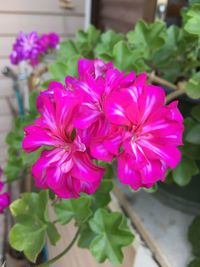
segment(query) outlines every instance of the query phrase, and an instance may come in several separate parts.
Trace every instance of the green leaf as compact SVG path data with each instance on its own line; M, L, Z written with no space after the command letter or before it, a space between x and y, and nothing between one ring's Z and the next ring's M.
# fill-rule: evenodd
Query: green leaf
M197 258L195 259L191 262L189 263L188 267L200 267L200 258Z
M185 140L184 144L185 145L180 148L184 156L195 160L200 160L200 145L196 145L189 143L188 144Z
M199 171L198 166L197 166L195 161L189 158L186 158L184 155L180 163L172 172L174 180L178 185L183 186L187 185L190 181L193 175L195 175L199 173Z
M100 36L101 32L91 25L85 33L83 30L78 31L76 34L76 45L78 49L80 54L81 54L85 57L93 57L94 48L98 43L100 39Z
M192 5L191 9L190 7L186 15L188 19L187 20L184 26L184 28L188 33L193 34L199 36L200 36L200 31L199 27L200 23L200 3L199 3Z
M111 179L103 179L100 186L95 193L91 196L93 199L93 204L92 206L93 210L97 210L98 208L102 208L107 206L110 203L111 199L110 192L112 191L113 187L113 183Z
M74 42L72 40L69 40L65 41L61 43L60 42L60 46L57 58L58 61L64 63L64 64L70 59L75 56L79 53Z
M98 209L95 214L93 218L89 221L89 225L92 230L96 235L96 236L92 241L90 245L90 250L95 257L98 262L104 262L107 258L114 264L118 264L122 263L123 257L122 248L131 244L133 240L133 236L132 232L128 228L126 219L121 213L117 212L109 212L104 209Z
M200 98L200 72L196 72L198 73L193 74L192 78L190 78L186 84L186 92L188 96L194 99L196 99Z
M113 53L113 55L114 59L113 59L115 66L121 70L131 71L136 68L137 64L136 62L141 58L141 56L140 51L136 50L135 51L131 51L126 43L127 42L121 41L114 46Z
M22 159L17 157L12 156L12 157L9 158L4 169L4 173L7 179L7 182L11 182L20 178L21 178L21 176L23 169L22 163Z
M101 42L98 43L95 49L95 57L100 57L105 59L105 57L110 57L111 60L112 56L112 53L114 45L120 41L124 39L124 35L116 33L112 30L109 30L102 34L101 38Z
M38 112L36 106L36 102L38 94L39 93L35 90L31 92L29 98L29 110L31 114L38 114Z
M57 217L58 221L62 224L67 224L70 220L74 218L77 223L80 224L84 222L88 219L91 214L91 208L90 210L91 202L91 198L90 198L86 196L83 196L76 199L70 199L62 200L58 203L55 206L55 210Z
M87 248L88 250L92 241L96 236L96 234L90 229L92 228L90 228L88 223L86 223L81 227L80 236L78 242L78 246L82 248Z
M35 224L32 220L32 222L24 222L15 224L12 228L9 234L9 241L12 247L17 250L19 251L23 251L25 255L30 261L35 262L39 253L40 253L45 244L45 232L46 228L45 225L39 225Z
M65 78L67 75L67 69L66 64L59 62L55 62L49 66L49 70L51 74L52 77L51 78L55 80L60 82L64 82Z
M157 50L164 45L166 36L166 28L165 23L159 21L152 23L147 23L142 20L138 22L137 22L133 31L131 31L127 34L128 42L132 44L135 48L139 48L143 50L143 55L146 59L150 59L153 53Z
M48 223L47 232L47 234L51 244L55 246L56 244L60 239L60 235L57 230L54 224L52 223Z
M200 123L196 124L192 127L191 128L188 132L186 136L186 141L193 144L198 144L196 145L200 144Z
M21 157L23 165L32 166L36 161L39 157L42 150L43 149L39 149L39 150L31 152L32 153L28 153L23 150L21 153Z
M190 242L192 246L192 250L193 254L197 257L200 257L200 215L196 217L195 218L189 228L188 233L188 239Z
M77 65L78 67L78 61L81 57L81 55L77 55L73 56L70 60L68 60L66 65L67 71L66 70L67 74L67 75L74 76L78 76L78 70Z
M191 111L191 115L198 121L200 122L200 105L196 105L198 106L193 107Z
M59 240L60 236L55 227L49 220L47 211L48 197L48 191L42 191L39 193L24 193L21 198L13 202L10 206L10 210L16 221L17 222L12 228L9 235L9 240L12 247L19 251L23 251L26 256L30 261L35 262L45 243L46 233L54 246L58 240Z

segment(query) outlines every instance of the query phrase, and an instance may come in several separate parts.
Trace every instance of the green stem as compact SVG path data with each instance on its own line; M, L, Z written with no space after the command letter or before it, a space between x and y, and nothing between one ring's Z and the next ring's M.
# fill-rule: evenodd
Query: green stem
M80 232L80 228L79 228L74 237L68 246L59 254L53 258L44 263L37 265L37 267L47 267L51 264L52 264L58 260L66 254L72 247L76 241L78 237Z

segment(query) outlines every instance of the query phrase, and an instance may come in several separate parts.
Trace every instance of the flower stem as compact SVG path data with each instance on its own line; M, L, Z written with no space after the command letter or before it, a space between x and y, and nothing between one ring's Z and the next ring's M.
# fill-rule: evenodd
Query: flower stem
M168 81L157 76L153 73L151 73L147 74L147 75L151 82L156 82L156 83L164 85L171 89L176 90L178 90L178 86L174 85L176 84L171 83Z
M80 232L80 228L79 228L74 237L68 246L59 254L53 258L44 263L37 265L37 267L47 267L51 264L52 264L58 260L66 254L72 247L76 241L78 237Z
M166 96L166 98L165 102L167 103L176 98L179 96L183 95L185 92L183 89L178 89L178 90L171 93Z
M167 103L176 98L184 94L185 92L185 84L187 83L183 82L179 82L177 88L178 86L178 90L172 92L166 96L165 102Z

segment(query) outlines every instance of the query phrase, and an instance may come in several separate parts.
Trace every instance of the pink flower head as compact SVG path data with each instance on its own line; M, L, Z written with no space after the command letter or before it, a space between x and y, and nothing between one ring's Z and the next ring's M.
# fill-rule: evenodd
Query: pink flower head
M180 160L181 156L177 147L182 144L183 120L177 106L177 101L165 106L165 94L163 88L146 84L146 75L142 74L136 77L134 72L127 74L114 68L112 63L106 63L98 59L93 60L81 59L78 63L78 78L66 76L66 85L56 82L51 82L48 89L40 94L37 101L37 107L41 116L36 120L35 124L25 128L26 135L23 142L23 148L28 152L34 151L42 146L49 146L49 150L43 151L40 157L33 167L32 171L37 186L41 188L50 188L59 196L64 198L79 197L81 191L91 195L99 186L104 170L93 164L92 159L96 159L110 162L116 157L118 161L118 175L121 182L129 185L134 189L145 187L149 188L159 180L163 181L167 168L174 168Z
M23 148L28 152L34 151L42 146L49 146L49 150L44 150L41 155L41 156L33 166L32 173L35 179L36 186L43 188L51 188L60 198L74 198L79 197L81 192L84 192L90 194L94 193L99 186L101 180L104 172L104 168L94 165L85 145L78 134L77 134L73 124L73 117L76 112L79 100L74 93L61 87L57 86L57 83L54 83L55 87L54 90L51 83L51 89L40 95L37 102L38 110L41 116L36 120L34 125L31 125L25 128L26 135L23 141Z
M5 193L0 194L0 213L3 213L4 209L8 206L9 206L10 202L10 194L7 192L3 192ZM0 191L2 191L4 186L4 184L1 180L0 182ZM1 177L3 172L1 168L0 169L0 177Z
M91 60L81 59L78 63L78 71L79 75L78 79L67 78L65 82L71 83L74 90L80 95L81 95L83 100L75 117L75 126L79 129L79 133L84 141L90 148L90 152L94 158L110 162L118 153L119 147L121 140L121 128L113 124L105 117L104 110L104 104L110 93L132 83L135 77L134 71L128 75L126 75L113 67L113 62L105 63L99 59Z
M183 123L183 119L177 107L177 101L165 106L165 94L163 89L157 86L146 84L146 75L142 74L137 77L132 85L118 90L109 95L105 104L105 113L110 122L123 128L124 132L121 147L121 152L118 156L118 175L121 182L129 185L135 190L141 187L145 187L149 188L159 180L164 180L166 170L169 168L174 168L179 162L181 158L181 154L177 147L182 144Z

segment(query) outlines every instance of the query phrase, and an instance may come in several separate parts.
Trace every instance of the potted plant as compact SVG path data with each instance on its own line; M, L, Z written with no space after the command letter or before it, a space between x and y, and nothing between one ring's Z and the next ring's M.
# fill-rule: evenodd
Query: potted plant
M37 98L37 111L33 100L28 117L34 112L32 122L24 120L15 126L19 128L20 136L17 140L17 150L23 138L22 129L25 124L30 124L25 129L26 135L23 142L23 147L32 157L21 151L14 154L12 163L6 169L7 177L18 159L21 167L33 165L32 173L36 184L41 190L33 193L26 193L11 204L10 209L16 221L10 233L10 243L16 249L23 252L31 261L35 261L38 255L44 246L46 235L54 246L60 237L56 227L57 223L66 224L74 218L78 230L72 242L60 255L39 266L47 266L61 257L78 240L79 247L88 248L99 262L109 259L112 263L121 263L123 258L121 248L131 243L133 239L133 235L128 226L124 214L110 211L107 206L110 201L113 171L111 162L116 158L118 159L118 174L120 181L136 190L142 187L152 188L159 180L172 181L183 187L194 180L193 176L199 173L198 167L200 138L199 131L200 105L195 101L200 98L199 47L199 39L200 33L198 28L200 7L200 3L195 3L182 13L183 27L172 26L167 28L164 22L147 23L140 20L133 30L123 35L110 30L103 33L91 26L86 32L82 31L77 32L76 41L68 40L62 42L53 63L47 68L52 77L37 89L44 89ZM182 144L183 120L176 103L172 101L178 98L184 118L185 130L181 154L176 147ZM54 222L49 219L47 205L49 198L58 218ZM16 129L7 139L12 149L16 143ZM146 124L148 117L152 125L149 130ZM160 86L164 87L168 94L166 98ZM148 79L147 83L144 74L135 75L146 71ZM190 99L196 99L192 104Z

